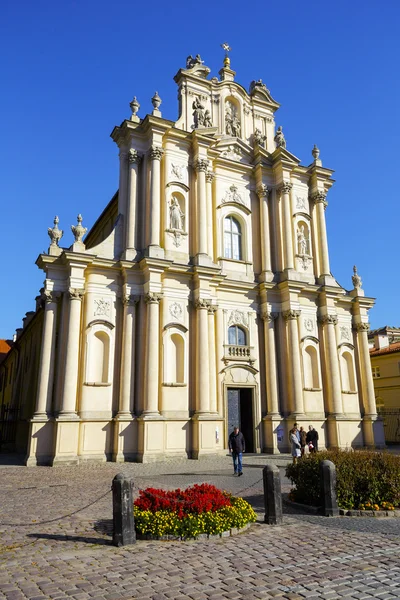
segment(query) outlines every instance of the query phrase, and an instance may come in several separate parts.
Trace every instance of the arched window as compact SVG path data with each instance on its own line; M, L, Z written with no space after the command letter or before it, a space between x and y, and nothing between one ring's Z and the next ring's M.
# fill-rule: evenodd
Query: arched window
M224 257L236 260L242 260L242 254L241 229L239 222L232 216L227 216L224 220Z
M230 345L245 346L246 344L246 334L244 330L240 327L236 325L232 326L230 326L228 330L228 342Z
M88 356L89 363L87 366L87 373L88 371L87 381L93 383L108 383L109 363L109 357L110 339L107 333L98 330L91 338L89 342L90 346L90 353Z
M319 377L318 360L318 356L317 349L310 345L305 348L303 355L304 377L304 384L305 388L310 389L315 389L320 387Z
M354 371L353 362L353 358L351 353L347 351L344 351L341 357L342 386L343 391L356 391Z

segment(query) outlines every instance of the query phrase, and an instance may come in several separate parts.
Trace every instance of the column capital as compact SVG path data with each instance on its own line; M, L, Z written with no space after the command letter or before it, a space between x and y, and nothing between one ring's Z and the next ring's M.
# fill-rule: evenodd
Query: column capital
M129 164L133 165L135 164L139 165L142 159L142 156L138 153L136 149L131 148L129 151L128 156L128 160Z
M286 194L290 193L291 189L293 188L293 184L291 182L285 181L287 182L283 182L277 189L278 193L282 194Z
M82 288L69 288L68 292L68 296L70 300L77 300L82 301L85 293L85 290Z
M318 322L322 325L331 324L335 325L338 323L338 319L336 315L332 315L326 314L328 315L323 315L318 317Z
M286 321L290 320L294 320L298 318L301 314L301 312L300 310L296 310L290 309L286 311L285 311L282 313L283 317Z
M278 313L276 312L270 312L267 310L262 310L260 316L263 321L269 322L273 322L278 317Z
M61 295L61 293L56 291L44 290L42 294L42 300L47 304L56 303L59 299Z
M257 188L256 192L259 198L266 197L268 196L270 190L269 189L267 185L263 184L262 184Z
M206 180L208 183L212 183L215 177L215 173L211 171L207 171L206 174Z
M194 165L195 170L199 172L203 172L207 173L209 164L209 161L206 159L198 159Z
M212 306L211 301L212 300L206 299L197 299L194 304L195 308L199 310L201 309L205 309L210 310Z
M159 304L162 298L162 293L150 292L149 292L144 296L144 300L146 304Z
M357 323L353 325L353 329L354 329L358 332L366 332L368 333L370 329L370 324L368 323Z
M126 294L121 299L122 302L124 306L134 306L138 303L140 298L136 295L132 295Z
M218 306L214 304L210 304L207 308L209 315L214 315L218 309Z
M157 160L161 161L164 151L161 147L153 145L152 145L149 151L149 156L151 160Z
M314 202L315 204L322 203L324 203L323 204L325 208L328 204L326 200L326 198L327 194L322 191L318 191L310 195L310 200Z

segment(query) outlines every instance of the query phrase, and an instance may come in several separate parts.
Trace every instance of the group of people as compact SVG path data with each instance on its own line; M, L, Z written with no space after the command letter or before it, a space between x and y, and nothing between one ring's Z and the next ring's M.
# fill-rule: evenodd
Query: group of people
M299 428L296 422L289 433L289 438L291 446L291 453L293 458L293 462L296 463L298 458L318 451L318 442L319 436L317 431L310 425L307 433L301 425ZM243 454L245 451L245 439L238 427L235 427L229 438L228 446L233 459L234 473L235 476L243 476L242 465Z
M319 437L318 432L314 429L312 425L309 425L309 430L307 433L301 425L299 429L298 426L296 422L289 433L291 448L291 452L293 459L293 463L296 463L298 458L305 456L311 453L316 453L318 450L318 441Z

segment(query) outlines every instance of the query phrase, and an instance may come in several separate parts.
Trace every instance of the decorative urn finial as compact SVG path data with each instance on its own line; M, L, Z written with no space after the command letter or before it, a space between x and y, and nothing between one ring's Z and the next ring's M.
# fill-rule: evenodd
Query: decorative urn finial
M161 105L162 101L158 94L157 90L151 100L153 107L155 110L159 110L159 106Z
M314 160L318 160L320 153L320 151L318 147L314 144L314 146L312 150L312 155L314 158Z
M77 223L79 223L75 226L71 226L71 229L75 238L75 243L83 243L82 239L85 234L86 234L87 230L87 228L83 227L82 224L82 216L80 213L77 217Z
M132 116L135 117L137 117L137 113L140 108L140 105L135 95L133 99L130 103L130 107L132 112Z
M59 217L55 215L54 222L54 227L52 228L48 228L48 234L51 240L51 242L50 246L54 247L58 247L60 239L61 239L63 235L63 230L58 229Z
M353 282L354 289L361 289L362 283L361 277L358 274L356 265L355 267L354 265L353 269L352 284Z

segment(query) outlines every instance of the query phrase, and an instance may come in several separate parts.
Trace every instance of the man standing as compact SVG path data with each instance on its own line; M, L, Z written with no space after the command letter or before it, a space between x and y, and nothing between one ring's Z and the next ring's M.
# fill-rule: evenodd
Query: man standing
M235 427L233 431L229 437L229 450L232 454L234 469L234 475L240 476L243 474L242 469L242 456L245 451L245 440L243 434L240 432L238 427Z

